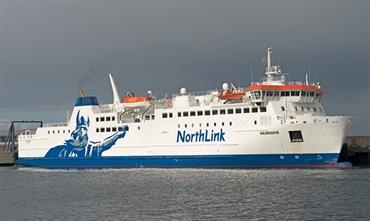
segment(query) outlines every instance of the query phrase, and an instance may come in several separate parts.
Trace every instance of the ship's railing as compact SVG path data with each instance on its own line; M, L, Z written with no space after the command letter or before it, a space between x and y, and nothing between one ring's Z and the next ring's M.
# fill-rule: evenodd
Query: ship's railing
M283 84L290 85L304 85L313 86L317 86L317 84L313 83L306 84L305 82L299 81L295 81L291 82L286 82ZM267 82L265 81L261 81L263 82L251 82L250 86L251 85L261 85Z
M186 93L186 95L197 96L201 96L210 95L215 92L216 92L220 91L216 89L212 90L202 91L190 92ZM177 93L176 94L172 94L172 97L181 96L181 94Z
M97 108L95 108L93 109L94 113L106 113L113 112L114 110L114 108L112 106L108 105L101 105Z
M265 77L262 78L262 82L275 82L273 81L281 82L285 82L286 78L287 75L279 75L275 76Z
M53 122L51 123L44 123L44 127L59 127L68 126L68 123L66 122Z

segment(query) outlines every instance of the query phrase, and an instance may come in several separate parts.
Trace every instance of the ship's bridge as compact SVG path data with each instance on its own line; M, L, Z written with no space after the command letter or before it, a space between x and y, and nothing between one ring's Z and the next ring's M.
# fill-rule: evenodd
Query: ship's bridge
M324 90L319 87L321 86L314 84L304 84L300 82L292 82L287 84L277 85L258 83L253 83L247 88L251 97L252 102L260 105L265 104L270 101L276 101L285 98L290 102L307 103L315 103L320 102Z
M270 101L278 101L283 99L288 102L303 103L316 103L320 102L322 95L325 91L321 87L319 83L315 84L308 82L308 79L306 75L306 82L286 82L286 75L282 71L281 67L277 65L272 65L272 48L267 48L267 64L265 72L265 76L262 80L262 82L252 83L248 88L247 86L249 98L251 102L257 105L266 105Z

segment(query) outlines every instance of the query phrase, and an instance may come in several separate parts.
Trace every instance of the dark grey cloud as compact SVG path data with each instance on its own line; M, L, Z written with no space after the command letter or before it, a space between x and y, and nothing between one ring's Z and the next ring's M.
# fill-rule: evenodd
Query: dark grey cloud
M10 1L0 0L0 119L35 118L64 119L66 110L71 108L80 88L91 94L97 95L102 104L112 100L107 73L112 71L122 94L130 89L143 94L150 88L160 97L167 93L177 93L180 87L186 87L190 90L205 90L220 87L222 82L231 81L241 86L250 84L252 66L254 81L262 77L264 68L261 61L267 46L273 46L274 63L280 63L293 80L303 80L305 73L310 72L311 79L319 81L328 90L324 101L328 114L352 115L356 118L351 134L370 134L370 5L369 1L323 0L306 1L294 0L268 0L235 1L199 0L195 1L153 0L118 1L82 0L74 1L18 0Z

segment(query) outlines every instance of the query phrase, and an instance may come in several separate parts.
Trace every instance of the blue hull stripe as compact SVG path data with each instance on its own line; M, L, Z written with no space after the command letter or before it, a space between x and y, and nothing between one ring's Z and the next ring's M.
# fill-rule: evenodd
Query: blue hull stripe
M319 168L342 167L344 166L337 163L338 155L337 153L328 153L326 154L280 154L246 155L217 155L195 156L131 156L111 157L89 158L46 158L42 157L36 158L19 158L17 164L21 166L51 168Z

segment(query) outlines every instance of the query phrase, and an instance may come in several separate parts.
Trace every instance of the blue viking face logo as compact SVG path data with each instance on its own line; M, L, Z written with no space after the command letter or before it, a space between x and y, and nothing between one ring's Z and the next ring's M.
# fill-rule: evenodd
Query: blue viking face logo
M80 118L80 112L77 113L76 122L76 128L71 134L71 138L68 140L66 140L66 143L75 147L80 147L82 148L87 145L89 139L88 136L88 129L90 125L90 121L88 116L87 121L84 116L81 116Z
M76 118L76 128L72 132L70 138L66 140L64 144L56 146L52 148L46 153L45 157L50 158L66 158L75 157L79 158L96 157L101 157L103 152L111 148L115 144L118 139L124 138L127 130L128 132L128 127L124 126L115 133L101 141L90 141L88 134L90 123L89 117L80 116L80 111L78 111Z

